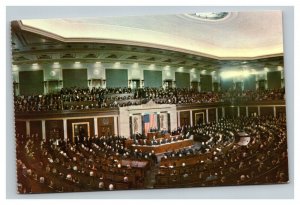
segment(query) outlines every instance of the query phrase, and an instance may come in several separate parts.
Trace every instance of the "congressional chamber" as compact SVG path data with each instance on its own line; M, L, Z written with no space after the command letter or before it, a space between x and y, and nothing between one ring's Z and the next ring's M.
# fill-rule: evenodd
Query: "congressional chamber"
M283 51L268 49L258 52L260 45L255 43L253 38L264 40L268 37L267 33L252 35L234 28L220 28L209 20L187 15L169 15L158 17L151 16L132 19L123 18L124 22L120 21L121 17L104 17L108 21L99 23L96 18L94 28L85 27L87 33L79 33L73 37L64 36L62 31L73 33L70 25L77 25L77 21L52 20L41 20L40 24L32 20L12 21L12 67L15 121L17 192L21 194L30 193L131 190L140 189L270 184L287 183L289 179L288 162L284 64ZM192 49L193 35L188 33L186 45L178 39L178 45L171 40L152 42L147 33L156 18L171 25L175 20L183 30L183 25L190 24L190 29L213 31L217 27L218 32L212 34L216 39L221 38L219 32L231 32L236 38L228 38L229 47L214 42L223 52L200 43L198 47ZM145 42L129 40L132 30L124 35L124 39L116 40L118 35L112 31L111 40L103 40L101 32L97 33L100 25L124 24L128 22L135 22L137 27L145 29L139 35ZM234 24L243 20L253 24L247 30L254 31L262 25L267 26L248 13L221 12L220 22ZM265 16L280 21L278 12L265 12ZM239 37L254 42L252 46L236 42ZM82 21L80 26L88 25L92 19ZM199 42L212 40L198 36ZM235 47L239 46L248 51L240 52ZM271 43L277 46L276 35ZM167 32L160 26L155 26L162 32ZM100 36L90 37L89 33ZM51 25L54 30L47 30ZM277 29L269 25L269 29ZM203 21L203 25L196 22Z

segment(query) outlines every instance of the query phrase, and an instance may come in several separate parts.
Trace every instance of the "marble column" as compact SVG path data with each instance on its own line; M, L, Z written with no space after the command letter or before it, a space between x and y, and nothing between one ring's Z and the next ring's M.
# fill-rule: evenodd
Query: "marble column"
M114 116L114 135L118 135L118 127L117 116Z
M68 138L67 127L67 120L65 119L63 119L63 126L64 136L64 140L66 143Z
M180 111L177 112L177 116L178 122L177 123L177 127L181 127L180 124Z
M147 134L143 132L145 132L144 123L144 116L145 115L141 114L141 122L142 130L142 134L144 135Z
M42 120L42 139L45 140L46 140L46 131L45 120Z
M273 107L274 116L276 119L276 106Z
M193 117L192 110L190 110L190 126L193 126Z
M259 117L261 113L260 112L260 106L258 106L258 115Z
M237 110L237 117L240 117L240 107L238 105Z
M98 122L97 117L94 117L94 135L97 135L98 137Z
M159 132L160 128L160 112L157 112L157 129Z
M30 136L30 122L28 119L26 122L26 135Z
M167 115L168 117L168 132L171 133L171 124L170 119L170 115L169 111Z
M246 117L250 116L249 115L248 110L248 106L246 106Z
M209 121L209 118L208 113L209 115L208 110L207 108L206 111L206 123L210 122Z
M132 117L133 116L129 115L129 124L130 136L133 136L132 123ZM134 132L134 134L135 134L135 133Z
M225 118L225 109L226 108L222 107L222 118Z

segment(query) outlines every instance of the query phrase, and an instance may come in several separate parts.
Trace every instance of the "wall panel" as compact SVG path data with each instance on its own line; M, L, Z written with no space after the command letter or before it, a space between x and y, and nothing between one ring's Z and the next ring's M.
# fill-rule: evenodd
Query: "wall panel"
M112 117L101 117L97 119L98 123L98 135L101 136L106 136L113 135L114 133L114 118Z
M87 132L89 131L90 135L90 136L94 136L94 119L92 118L85 118L83 119L68 119L67 121L67 125L68 139L69 141L73 141L73 134L72 125L73 123L77 123L79 125L81 123L83 124L88 123L89 125L89 130L84 130Z
M42 121L30 121L30 134L31 136L34 135L38 134L38 138L35 140L41 140L42 138Z
M180 125L181 127L185 125L190 125L190 112L188 111L184 111L180 112Z
M193 110L192 113L193 116L192 116L194 124L194 125L197 124L201 124L206 123L206 110L204 109L201 109L197 110Z
M253 116L258 115L258 107L248 107L248 116Z
M46 120L45 123L46 132L46 136L47 142L50 139L63 139L64 135L63 124L63 120Z
M15 121L15 130L16 134L17 134L21 135L26 136L26 122L24 121Z
M175 78L176 84L176 88L185 88L189 89L190 87L190 74L188 73L175 72Z
M86 88L88 87L87 74L87 69L63 69L63 87L66 88L76 87L81 88Z
M236 118L237 116L237 107L225 107L225 118Z
M19 74L19 83L20 95L36 95L43 94L44 92L44 87L43 80L44 82L43 71L41 70L37 70L39 71L20 71Z
M281 71L271 71L273 72L268 72L267 75L267 79L268 89L280 89L281 87Z
M156 71L148 70L144 70L144 87L151 87L160 88L162 85L162 71Z
M269 116L269 115L273 116L274 114L274 108L272 107L260 107L260 115L263 116Z
M204 92L211 91L212 91L212 76L210 75L200 75L200 79L201 91L206 91Z
M256 90L256 77L255 75L251 75L247 77L244 81L244 90Z

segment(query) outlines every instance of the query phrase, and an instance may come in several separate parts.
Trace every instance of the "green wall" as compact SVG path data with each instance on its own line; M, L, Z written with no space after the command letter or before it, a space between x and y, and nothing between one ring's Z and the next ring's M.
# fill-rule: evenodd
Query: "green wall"
M219 83L218 82L214 82L213 85L214 90L213 88L213 90L216 92L219 91Z
M269 72L267 73L267 77L268 89L280 89L281 87L281 72L279 71L272 71L274 72Z
M188 73L175 72L175 78L176 84L176 88L190 88L190 74Z
M88 87L87 74L87 69L63 69L63 86L64 88L77 87L82 88L86 88Z
M106 69L106 87L128 87L128 70L126 69Z
M204 92L211 91L212 91L212 76L210 75L200 75L200 79L201 91L206 91Z
M221 79L221 90L224 91L228 91L228 90L233 88L234 84L232 77L231 79Z
M245 79L244 80L244 88L245 92L247 90L256 90L256 77L255 75L251 75L249 76Z
M151 87L160 88L162 85L162 71L158 71L144 70L144 87Z
M20 71L19 74L19 83L20 95L35 95L42 94L44 93L43 76L43 71L41 70L37 71Z

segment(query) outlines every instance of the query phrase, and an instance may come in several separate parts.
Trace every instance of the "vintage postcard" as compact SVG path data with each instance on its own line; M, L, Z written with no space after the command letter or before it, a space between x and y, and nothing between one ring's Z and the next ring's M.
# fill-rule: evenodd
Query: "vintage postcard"
M15 118L17 192L21 194L125 190L267 184L280 184L289 182L287 141L283 36L283 16L281 11L233 12L228 11L166 15L81 18L67 19L36 19L16 20L11 22L12 71Z

